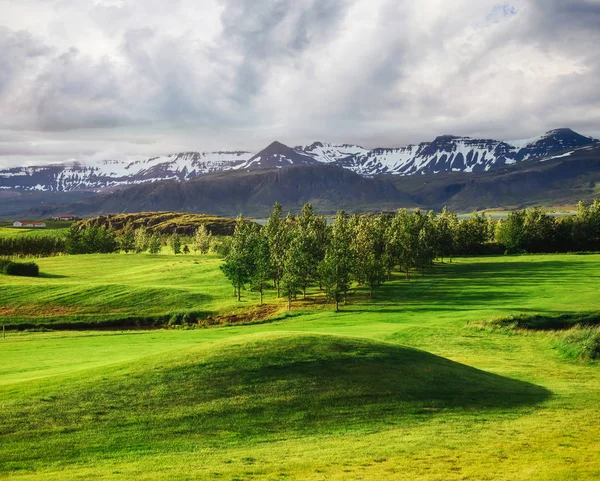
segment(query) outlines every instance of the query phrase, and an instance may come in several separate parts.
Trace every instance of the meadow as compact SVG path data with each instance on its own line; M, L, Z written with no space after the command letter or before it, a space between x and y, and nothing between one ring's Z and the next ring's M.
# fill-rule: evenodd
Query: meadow
M321 301L319 290L310 290L308 302L296 301L290 314L284 312L284 301L269 293L266 301L274 307L272 318L255 324L137 331L9 331L0 345L0 475L14 479L274 479L575 480L600 478L600 443L597 438L600 394L599 363L574 361L558 349L551 332L483 328L480 321L523 315L557 316L566 313L599 311L600 255L531 255L527 256L467 257L434 266L424 277L416 276L409 282L399 275L376 291L372 301L365 290L356 289L338 314ZM168 314L182 310L218 315L258 308L258 294L245 292L239 304L219 268L221 260L210 256L112 254L39 258L41 278L0 278L0 307L5 321L15 324L40 317L51 320Z

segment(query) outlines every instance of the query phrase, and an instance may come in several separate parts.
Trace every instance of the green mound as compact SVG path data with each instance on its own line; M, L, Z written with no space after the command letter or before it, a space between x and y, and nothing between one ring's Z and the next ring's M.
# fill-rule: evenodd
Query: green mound
M80 462L89 457L107 456L111 453L143 452L243 444L307 435L332 434L361 430L372 432L391 425L415 422L438 412L472 413L482 409L512 409L542 401L549 393L537 386L484 372L423 352L386 343L343 337L294 334L252 336L146 359L142 362L72 378L57 387L49 381L20 388L18 397L3 405L11 415L0 419L0 430L5 448L1 456L17 455L22 469L28 469L28 463L67 461L69 457Z

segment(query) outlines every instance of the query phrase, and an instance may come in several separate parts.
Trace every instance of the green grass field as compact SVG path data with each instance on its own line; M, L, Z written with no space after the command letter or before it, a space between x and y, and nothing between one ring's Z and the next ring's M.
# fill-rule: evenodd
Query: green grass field
M65 221L43 220L46 224L46 228L23 228L25 227L17 228L13 227L12 222L0 222L0 237L6 237L40 235L62 235L71 226L72 222L70 221Z
M190 330L9 332L0 347L0 475L14 479L145 479L452 480L572 480L600 478L600 379L599 362L575 362L556 350L551 333L477 329L477 321L522 314L554 315L600 309L600 255L542 255L456 259L452 264L437 265L426 277L405 281L399 276L381 288L372 302L359 290L337 315L326 305L297 302L292 313L267 323ZM119 255L42 258L39 263L44 277L37 279L0 278L0 305L11 322L21 319L14 313L31 305L30 316L96 316L138 312L159 313L181 308L217 313L256 307L257 295L248 293L239 307L219 270L216 257ZM72 306L81 310L76 313L59 311Z

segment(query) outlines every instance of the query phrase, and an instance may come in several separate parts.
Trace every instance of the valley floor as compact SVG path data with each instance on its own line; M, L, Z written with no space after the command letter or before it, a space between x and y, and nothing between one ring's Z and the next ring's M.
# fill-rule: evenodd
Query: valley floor
M543 255L535 256L462 258L436 266L424 277L417 276L409 282L399 276L382 287L371 302L359 289L338 314L326 305L297 302L292 312L267 323L192 330L9 332L0 345L0 476L12 479L151 479L446 480L575 480L600 478L600 374L598 362L582 363L566 359L554 348L550 333L518 333L478 329L473 323L499 316L600 310L600 255ZM248 292L239 308L218 268L218 258L143 255L66 256L40 260L41 279L0 279L0 312L14 324L36 315L73 318L128 313L164 314L182 308L214 313L254 308L257 295ZM78 312L61 312L69 306Z

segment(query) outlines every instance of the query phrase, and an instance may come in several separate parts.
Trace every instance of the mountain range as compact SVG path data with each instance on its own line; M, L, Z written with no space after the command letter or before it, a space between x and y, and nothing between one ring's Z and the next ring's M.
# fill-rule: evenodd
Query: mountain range
M240 213L251 216L265 216L276 200L286 209L297 210L306 202L312 202L320 212L330 213L340 209L351 211L393 210L401 207L440 208L446 205L460 211L495 208L520 208L531 205L555 206L571 206L580 199L587 200L600 196L600 142L567 129L557 129L532 139L504 142L442 135L432 142L396 149L364 149L358 146L315 143L308 146L289 147L276 141L255 155L249 152L182 153L127 163L108 161L87 165L80 163L42 167L17 168L0 171L0 218L43 218L51 215L74 214L82 216L149 211L180 211L234 216Z
M442 135L432 141L403 147L367 149L356 145L315 142L306 146L289 147L276 141L257 153L243 151L185 152L135 161L106 160L98 161L78 161L55 165L21 167L0 169L0 190L15 189L29 191L60 192L87 191L101 191L109 188L156 182L166 180L187 181L212 173L234 170L245 171L301 165L331 165L341 167L368 178L378 175L408 175L450 172L477 173L531 159L543 158L597 142L594 138L581 135L568 128L560 128L531 139L504 141Z

